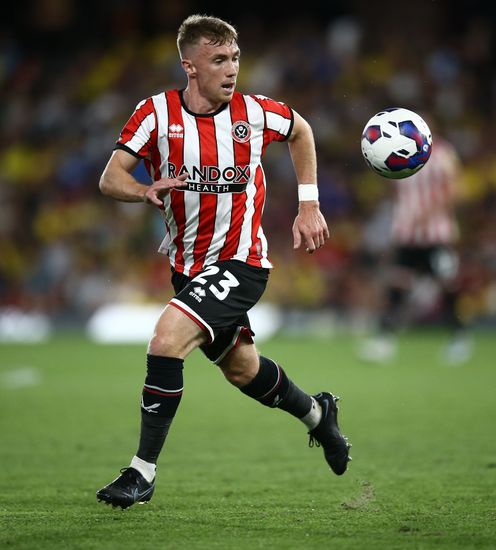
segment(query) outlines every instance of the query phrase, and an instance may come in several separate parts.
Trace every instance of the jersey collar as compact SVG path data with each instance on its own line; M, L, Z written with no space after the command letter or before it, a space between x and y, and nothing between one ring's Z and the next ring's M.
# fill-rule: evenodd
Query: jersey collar
M192 115L196 117L211 117L216 115L221 112L228 106L228 102L224 103L215 111L211 113L196 113L190 110L187 106L184 100L183 93L184 93L184 89L182 89L178 91L180 99L181 104L183 108L187 113Z

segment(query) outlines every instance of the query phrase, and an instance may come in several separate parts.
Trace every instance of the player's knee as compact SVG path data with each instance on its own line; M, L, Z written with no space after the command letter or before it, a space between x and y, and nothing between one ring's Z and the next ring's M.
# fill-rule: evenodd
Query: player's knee
M169 357L175 357L184 359L194 348L199 346L202 342L198 337L197 341L194 339L187 339L168 331L161 331L159 332L155 332L150 341L148 347L148 354Z
M155 333L149 342L148 351L149 354L170 357L178 357L175 353L177 347L177 343L173 341L169 334Z
M184 359L190 352L205 342L207 338L206 334L187 318L186 324L183 317L179 316L178 318L166 319L163 316L158 323L149 344L148 349L148 354L170 357L175 357Z

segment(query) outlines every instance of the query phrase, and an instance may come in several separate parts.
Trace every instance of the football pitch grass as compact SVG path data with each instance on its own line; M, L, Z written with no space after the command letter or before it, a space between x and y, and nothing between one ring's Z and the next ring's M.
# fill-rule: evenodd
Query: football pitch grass
M351 337L316 338L280 337L258 345L262 353L279 361L296 383L311 393L327 390L341 396L339 424L352 443L353 461L347 474L339 478L329 471L320 448L308 448L305 426L282 411L262 407L225 382L218 369L196 352L185 363L185 393L159 464L156 493L150 503L123 511L96 502L95 491L116 477L120 468L128 465L137 445L140 395L144 376L145 345L96 345L78 337L60 337L40 345L0 344L0 549L134 548L146 549L295 549L496 548L496 398L496 334L488 332L477 334L473 359L459 367L448 367L438 359L445 336L432 332L403 335L398 360L383 368L362 363L353 357L354 341Z

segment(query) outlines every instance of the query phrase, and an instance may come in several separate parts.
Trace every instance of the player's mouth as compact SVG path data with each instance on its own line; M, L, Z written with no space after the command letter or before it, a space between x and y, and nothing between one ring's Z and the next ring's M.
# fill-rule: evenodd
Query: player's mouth
M235 82L228 82L221 85L222 89L229 93L233 93L235 88L236 84Z

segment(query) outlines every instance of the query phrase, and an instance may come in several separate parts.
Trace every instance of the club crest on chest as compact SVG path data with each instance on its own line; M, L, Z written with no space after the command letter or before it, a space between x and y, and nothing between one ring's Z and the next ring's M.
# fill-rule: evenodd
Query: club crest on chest
M251 128L249 124L245 121L236 121L232 126L231 131L232 138L237 142L240 143L245 143L249 141L251 136Z

